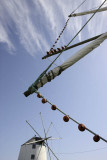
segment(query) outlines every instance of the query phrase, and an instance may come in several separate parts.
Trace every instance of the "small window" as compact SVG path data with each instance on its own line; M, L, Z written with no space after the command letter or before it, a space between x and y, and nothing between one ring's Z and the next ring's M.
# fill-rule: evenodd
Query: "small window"
M36 148L36 144L32 144L32 149L35 149Z
M31 156L31 159L35 159L35 155L33 153Z

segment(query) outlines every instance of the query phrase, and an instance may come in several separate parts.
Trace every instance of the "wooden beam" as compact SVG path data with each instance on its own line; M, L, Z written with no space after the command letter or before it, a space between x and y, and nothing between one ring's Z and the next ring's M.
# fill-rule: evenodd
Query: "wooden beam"
M82 45L96 39L102 35L101 33L100 35L93 37L89 39L83 41L70 46L65 48L66 49L60 50L62 51L57 51L51 54L47 55L41 58L44 59L45 59L51 56L55 55L59 53L70 49L76 47L80 45Z

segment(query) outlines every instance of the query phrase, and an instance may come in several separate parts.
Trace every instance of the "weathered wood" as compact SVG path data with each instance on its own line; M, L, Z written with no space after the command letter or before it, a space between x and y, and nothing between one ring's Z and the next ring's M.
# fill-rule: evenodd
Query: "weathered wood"
M97 11L97 12L107 11L107 7L103 7L105 8L100 8L98 11L97 10L98 9L95 10L87 11L79 13L75 13L68 16L69 17L70 17L83 16L88 14L92 14L95 13Z
M89 42L96 39L103 34L100 34L100 35L93 37L89 39L83 41L70 46L65 48L66 49L60 50L62 51L57 51L51 54L47 55L41 58L44 59L45 59L51 56L55 55L59 53L70 49L78 46Z

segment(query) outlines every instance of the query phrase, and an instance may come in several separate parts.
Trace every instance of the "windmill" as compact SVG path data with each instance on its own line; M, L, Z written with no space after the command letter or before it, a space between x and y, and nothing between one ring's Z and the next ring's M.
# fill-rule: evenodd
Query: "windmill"
M58 54L58 55L49 65L39 76L35 81L35 82L30 85L28 89L24 92L25 97L27 97L32 94L35 93L36 93L38 98L42 98L41 102L44 103L48 103L51 105L51 109L53 110L57 110L64 115L63 120L68 123L69 119L73 121L77 124L78 124L78 129L83 132L83 131L87 130L89 132L94 135L93 140L97 143L100 139L107 143L107 140L97 134L85 126L84 124L80 123L71 117L60 109L53 103L51 102L41 94L38 90L40 88L44 86L47 82L51 82L51 80L56 79L54 78L60 75L60 74L68 68L75 64L77 62L91 52L96 48L102 44L107 38L107 32L101 34L72 45L70 46L69 46L73 41L91 20L95 15L96 13L101 12L107 11L107 7L102 8L102 7L105 3L107 0L104 0L98 8L96 9L79 13L74 13L82 4L86 2L86 0L85 0L67 17L69 17L67 20L63 29L60 33L58 37L48 52L47 50L47 55L41 58L44 59L53 55ZM65 29L66 28L70 17L73 17L86 15L88 14L92 14L88 19L86 22L75 35L69 42L68 44L63 46L60 48L55 49L56 44L60 38ZM61 65L57 65L56 67L49 71L48 71L54 63L61 55L64 51L75 47L86 43L91 41L93 41L78 51L74 54L68 59L63 63ZM65 84L66 86L66 83Z
M42 138L39 133L35 130L31 124L27 121L26 122L33 130L36 134L38 136L35 136L28 140L28 141L21 145L21 147L19 155L18 160L31 160L29 159L34 160L47 160L47 155L46 148L48 149L49 159L51 160L51 153L52 153L54 157L58 160L59 160L53 151L49 146L47 140L50 140L55 139L57 138L47 137L47 135L52 124L52 121L51 123L47 131L48 132L46 132L43 121L41 113L40 113L42 124L45 136L45 138Z

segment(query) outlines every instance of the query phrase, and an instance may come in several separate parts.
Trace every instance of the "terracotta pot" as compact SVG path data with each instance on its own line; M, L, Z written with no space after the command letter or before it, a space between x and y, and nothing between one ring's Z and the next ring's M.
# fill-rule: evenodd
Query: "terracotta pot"
M95 135L93 138L94 141L97 142L101 139L100 138L99 135Z
M38 98L42 98L42 95L38 93L37 96Z
M42 100L42 103L46 103L47 101L44 97Z
M80 124L79 123L78 128L80 131L85 131L86 128L84 124Z
M63 118L64 121L67 122L69 121L69 116L67 115L66 114Z
M51 108L52 110L56 110L56 105L52 105Z

